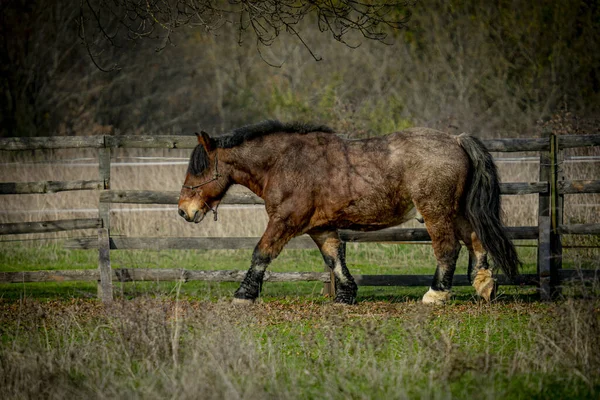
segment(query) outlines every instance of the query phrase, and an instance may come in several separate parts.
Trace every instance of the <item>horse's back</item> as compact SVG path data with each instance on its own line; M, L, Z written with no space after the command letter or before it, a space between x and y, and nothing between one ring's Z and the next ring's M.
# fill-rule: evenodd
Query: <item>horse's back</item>
M429 162L434 163L455 161L460 162L467 160L467 155L462 149L454 136L444 132L429 128L411 128L389 135L389 142L390 150L400 156L409 157L414 156L423 162Z

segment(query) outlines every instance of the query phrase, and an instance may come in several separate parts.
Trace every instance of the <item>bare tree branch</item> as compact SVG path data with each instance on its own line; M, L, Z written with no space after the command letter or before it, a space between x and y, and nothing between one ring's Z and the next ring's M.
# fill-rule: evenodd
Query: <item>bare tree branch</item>
M255 35L257 46L271 46L283 31L297 38L315 60L322 60L303 38L298 25L308 17L313 17L322 32L329 32L333 39L353 48L359 46L350 44L344 39L350 32L356 32L366 39L384 42L390 31L403 28L410 17L409 8L415 4L414 0L209 0L81 0L81 34L90 57L99 53L95 50L108 46L119 46L122 39L134 41L146 38L160 41L157 52L170 43L173 32L184 26L200 27L210 31L217 29L226 23L234 25L238 30L238 42L242 42L245 31ZM117 38L119 27L126 30Z

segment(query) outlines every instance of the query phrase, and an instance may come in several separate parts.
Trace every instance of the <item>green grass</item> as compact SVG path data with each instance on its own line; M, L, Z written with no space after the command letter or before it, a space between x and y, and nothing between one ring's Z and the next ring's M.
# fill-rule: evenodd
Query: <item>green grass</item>
M476 399L597 398L600 393L600 305L596 288L583 288L574 296L552 303L539 303L535 287L502 286L497 301L487 305L476 300L472 287L455 287L453 299L443 307L427 307L419 303L426 287L360 287L357 306L339 306L321 295L322 283L266 283L259 303L245 308L231 307L229 300L238 283L182 282L146 282L116 283L117 302L106 307L96 299L96 283L47 283L7 284L0 285L0 384L4 398L201 398L288 399L471 398ZM252 251L111 251L112 265L117 268L247 269ZM429 246L348 245L348 262L352 272L364 274L432 274L434 262ZM97 268L96 251L65 250L58 246L27 247L1 244L0 271ZM323 264L319 252L287 250L271 265L274 271L323 271ZM535 248L518 248L527 273L535 270ZM462 254L457 273L465 273L466 256Z
M201 302L141 296L105 308L97 301L84 300L41 302L31 299L20 302L0 302L0 384L3 388L3 398L47 397L52 398L233 398L256 399L272 398L301 399L459 398L490 399L568 398L573 399L597 398L600 393L600 331L598 299L543 303L450 304L443 307L429 307L410 301L402 303L364 302L352 307L329 304L298 298L271 300L247 308L235 308L224 302Z
M194 270L247 270L253 250L242 250L183 251L171 250L156 251L134 250L111 251L111 264L113 268L180 268ZM349 244L347 250L348 266L353 274L419 274L432 275L435 268L435 259L429 245ZM97 252L93 250L69 250L62 248L60 244L31 246L9 243L0 243L0 272L7 271L61 270L78 269L97 269ZM65 282L61 283L38 283L0 284L0 296L5 299L18 299L25 296L40 299L92 297L96 295L96 285L88 282ZM269 267L269 271L284 272L319 272L325 269L320 253L316 250L285 250ZM320 297L322 284L313 282L300 283L265 283L262 296L266 299L284 296L308 296L312 298ZM238 284L228 283L188 282L181 288L180 293L191 298L215 300L232 294ZM420 298L427 288L411 288L361 287L358 299L371 300L401 301ZM136 282L120 284L116 283L117 293L129 298L148 293L158 295L170 293L177 284L173 282ZM519 248L524 264L522 272L535 273L535 248ZM467 254L463 250L458 261L457 274L466 274ZM456 288L456 298L470 300L473 291L469 288ZM505 292L511 295L527 292L522 289L507 288Z

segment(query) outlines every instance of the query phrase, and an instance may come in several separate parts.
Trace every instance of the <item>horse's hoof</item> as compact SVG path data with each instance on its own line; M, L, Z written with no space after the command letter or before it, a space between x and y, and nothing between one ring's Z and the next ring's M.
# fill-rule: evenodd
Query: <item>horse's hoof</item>
M480 269L477 273L473 282L473 286L475 287L477 294L487 302L489 302L494 299L496 292L496 281L492 277L492 271L489 269Z
M338 291L334 299L334 303L341 304L351 305L356 304L356 293L346 293Z
M238 305L245 306L254 304L255 300L253 299L234 298L233 297L232 304L234 305Z
M422 300L423 304L444 305L451 297L451 291L436 291L430 288L426 294L424 295Z
M352 305L356 304L356 298L350 298L342 297L344 298L337 297L333 300L335 304Z

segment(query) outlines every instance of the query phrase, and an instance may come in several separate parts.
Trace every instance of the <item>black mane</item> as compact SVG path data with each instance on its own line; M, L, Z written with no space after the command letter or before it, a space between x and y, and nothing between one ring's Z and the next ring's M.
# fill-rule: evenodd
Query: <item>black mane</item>
M304 134L314 132L334 133L332 129L326 126L301 123L300 122L284 123L274 120L266 120L253 125L249 125L238 128L223 136L215 138L216 146L222 148L230 148L238 146L247 141L260 137L279 132Z
M314 132L334 133L332 129L324 125L307 124L298 122L284 123L274 120L267 120L256 124L244 126L236 129L223 136L212 139L215 146L219 148L230 148L238 146L247 141L260 137L279 132L304 134ZM199 145L193 150L188 167L188 173L195 175L201 175L209 166L208 154L202 145Z

